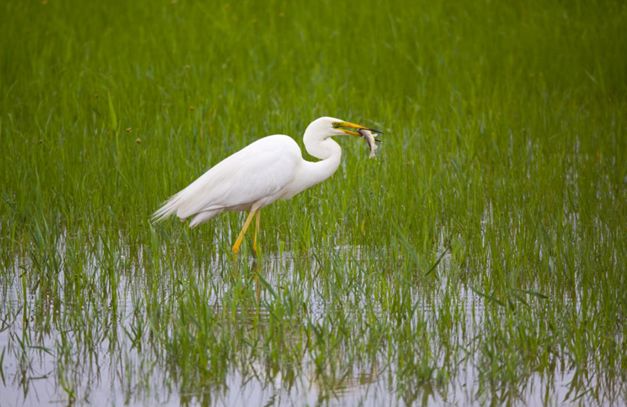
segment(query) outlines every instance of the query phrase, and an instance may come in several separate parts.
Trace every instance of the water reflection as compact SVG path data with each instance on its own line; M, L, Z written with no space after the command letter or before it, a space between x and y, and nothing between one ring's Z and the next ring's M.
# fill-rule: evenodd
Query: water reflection
M385 263L377 264L378 253L357 247L337 247L332 255L324 258L312 253L297 255L287 252L255 258L216 255L203 264L136 262L125 271L106 265L102 254L93 255L78 280L62 267L53 281L37 281L27 274L32 265L30 259L16 259L14 267L3 275L0 332L0 359L3 400L9 405L28 405L53 402L65 404L224 405L296 405L485 404L559 404L564 401L613 404L621 400L622 381L598 373L593 365L585 369L589 374L556 360L549 369L523 371L509 368L502 354L490 360L488 320L492 315L485 311L488 296L468 286L453 287L446 276L451 262L443 245L434 279L409 285ZM151 256L143 248L138 258ZM375 272L387 276L374 279Z

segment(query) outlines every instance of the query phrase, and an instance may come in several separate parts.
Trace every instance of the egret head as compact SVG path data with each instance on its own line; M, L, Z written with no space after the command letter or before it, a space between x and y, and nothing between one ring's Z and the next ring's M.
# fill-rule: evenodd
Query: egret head
M361 134L356 130L365 129L375 133L381 133L381 131L374 129L369 129L368 127L339 119L330 117L320 117L309 124L307 131L320 135L326 138L327 137L343 135L348 135L361 137Z

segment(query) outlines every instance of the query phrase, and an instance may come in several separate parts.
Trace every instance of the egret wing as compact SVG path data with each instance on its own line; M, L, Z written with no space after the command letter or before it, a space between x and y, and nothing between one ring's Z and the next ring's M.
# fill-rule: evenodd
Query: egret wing
M213 167L187 187L168 200L154 215L155 219L160 220L174 213L179 217L183 219L201 212L213 212L212 216L224 210L233 209L245 209L258 202L264 205L277 199L277 194L292 180L296 168L302 158L297 144L290 137L277 135L263 138L253 143L225 159Z

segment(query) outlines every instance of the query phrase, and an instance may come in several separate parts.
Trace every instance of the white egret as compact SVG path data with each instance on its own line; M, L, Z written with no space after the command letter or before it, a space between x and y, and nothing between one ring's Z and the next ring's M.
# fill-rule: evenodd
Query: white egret
M257 253L257 235L260 219L260 209L279 199L287 199L329 178L339 167L342 152L341 147L330 137L344 135L362 137L361 130L369 130L375 133L381 133L377 130L369 129L364 126L329 117L321 117L310 123L304 133L303 140L307 152L321 161L311 162L303 159L298 144L287 135L272 135L259 139L221 161L181 191L174 195L153 214L153 220L159 221L173 214L184 220L191 217L190 227L194 227L225 211L250 211L232 248L233 253L238 253L246 232L252 220L256 215L256 225L252 249Z

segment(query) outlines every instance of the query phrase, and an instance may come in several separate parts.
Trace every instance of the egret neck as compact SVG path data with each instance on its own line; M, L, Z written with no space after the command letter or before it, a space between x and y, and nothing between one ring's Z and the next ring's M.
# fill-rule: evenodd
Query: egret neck
M303 160L302 172L304 176L302 177L303 181L302 190L306 189L323 181L330 177L337 169L340 163L342 152L341 147L327 135L323 135L315 130L308 128L303 138L306 150L312 156L321 160L314 162Z

